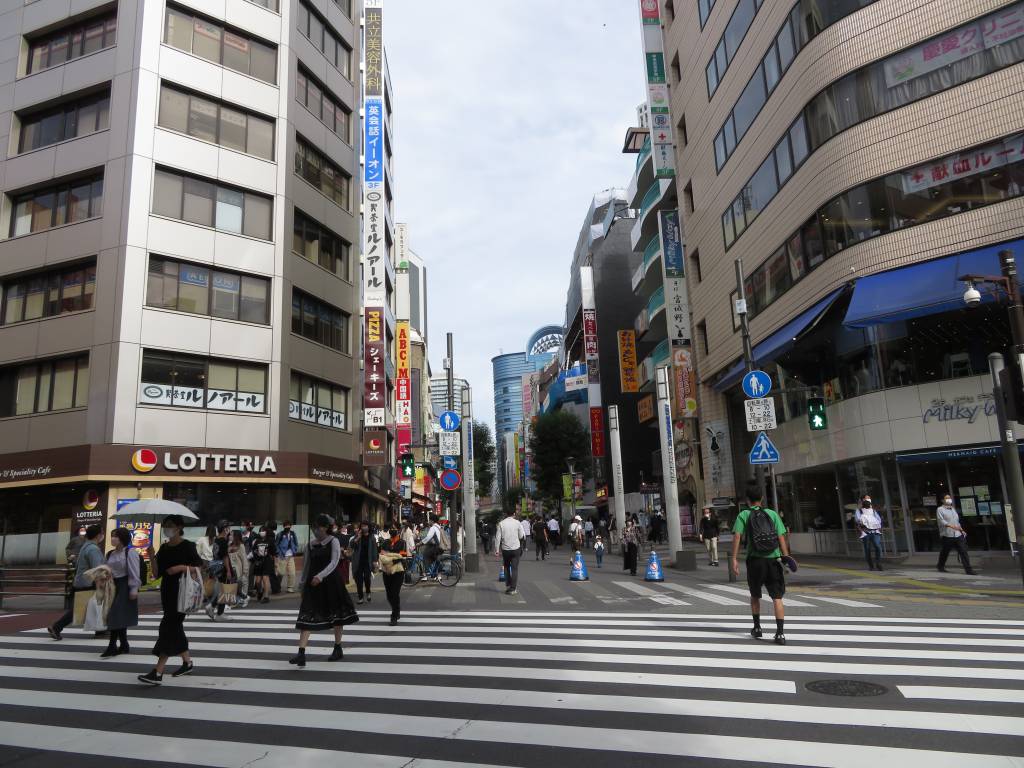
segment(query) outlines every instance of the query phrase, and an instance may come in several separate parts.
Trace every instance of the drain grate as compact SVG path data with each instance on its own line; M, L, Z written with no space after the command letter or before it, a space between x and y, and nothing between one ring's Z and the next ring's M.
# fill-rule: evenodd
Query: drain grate
M807 683L805 687L812 692L835 696L864 697L881 696L889 691L886 687L879 684L864 681L840 679L836 680L820 680Z

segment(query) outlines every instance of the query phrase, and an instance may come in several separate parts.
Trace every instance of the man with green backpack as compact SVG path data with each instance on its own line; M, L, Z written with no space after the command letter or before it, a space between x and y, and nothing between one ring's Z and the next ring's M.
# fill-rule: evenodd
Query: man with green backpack
M733 537L730 566L734 575L739 576L738 556L741 540L746 539L746 551L747 577L753 622L751 636L757 639L763 637L760 622L760 604L763 587L773 601L777 629L774 639L776 644L782 645L786 643L784 632L784 606L785 580L782 563L795 572L797 568L796 560L790 557L785 525L778 513L774 510L764 507L761 489L756 485L750 485L747 490L748 506L740 511L733 528Z

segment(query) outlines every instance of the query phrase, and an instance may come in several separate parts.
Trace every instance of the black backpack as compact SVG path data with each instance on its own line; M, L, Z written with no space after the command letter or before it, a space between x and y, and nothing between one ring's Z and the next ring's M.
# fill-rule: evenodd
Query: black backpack
M764 508L756 506L750 508L747 524L747 540L748 546L753 552L764 553L769 553L779 547L779 536L774 521Z

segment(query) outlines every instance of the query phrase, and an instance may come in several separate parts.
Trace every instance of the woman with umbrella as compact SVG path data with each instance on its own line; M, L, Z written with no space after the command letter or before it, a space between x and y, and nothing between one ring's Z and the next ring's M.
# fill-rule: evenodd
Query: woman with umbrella
M199 568L202 564L193 542L183 539L184 517L179 514L170 514L162 520L163 533L167 539L156 554L151 546L147 551L150 562L154 564L153 577L161 577L161 602L163 613L159 627L157 640L151 652L158 658L155 668L137 678L140 682L154 686L160 685L167 660L172 656L181 656L182 666L171 674L173 678L190 674L194 667L189 652L188 640L184 630L186 614L178 612L178 600L181 577L191 567ZM181 507L193 518L193 514L186 508Z
M343 658L341 643L343 626L359 620L338 568L341 557L341 544L336 536L330 534L333 521L327 514L319 514L314 523L314 540L310 543L304 562L302 577L302 594L296 628L300 633L298 653L288 662L302 668L306 663L306 649L311 631L333 629L335 644L328 661L337 661Z

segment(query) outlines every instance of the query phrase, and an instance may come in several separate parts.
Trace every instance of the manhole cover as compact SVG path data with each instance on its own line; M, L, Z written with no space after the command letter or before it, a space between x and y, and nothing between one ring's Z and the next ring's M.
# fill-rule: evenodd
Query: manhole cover
M826 680L812 681L805 686L808 690L818 693L836 696L861 697L879 696L887 693L887 687L878 684L855 680Z

